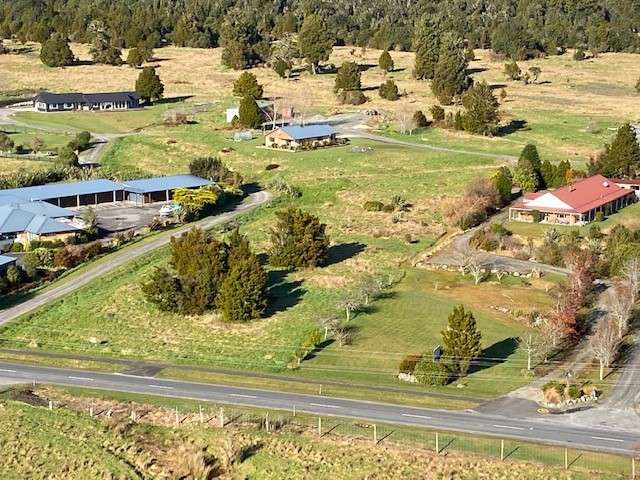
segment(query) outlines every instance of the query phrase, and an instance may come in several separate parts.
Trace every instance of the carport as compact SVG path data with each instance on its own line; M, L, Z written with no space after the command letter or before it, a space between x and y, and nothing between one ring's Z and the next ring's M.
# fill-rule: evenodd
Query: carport
M113 203L124 200L124 191L122 185L110 180L102 179L92 180L75 182L51 184L7 190L2 191L3 195L14 195L23 198L28 201L44 201L65 208L70 208L107 203Z
M175 176L158 177L129 181L123 184L124 190L126 193L126 199L133 202L137 205L144 205L152 203L170 201L173 197L173 192L179 188L194 189L213 184L213 182L207 180L193 175L173 175Z

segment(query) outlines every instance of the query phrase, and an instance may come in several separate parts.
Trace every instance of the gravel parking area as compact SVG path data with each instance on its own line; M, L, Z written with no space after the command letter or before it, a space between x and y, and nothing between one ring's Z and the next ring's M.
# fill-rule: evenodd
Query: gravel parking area
M116 232L134 229L139 229L150 224L155 217L159 217L159 210L167 202L160 202L142 206L136 206L132 203L106 204L102 204L92 207L95 209L98 219L98 226L102 229L108 232ZM82 213L82 209L78 209L77 212Z

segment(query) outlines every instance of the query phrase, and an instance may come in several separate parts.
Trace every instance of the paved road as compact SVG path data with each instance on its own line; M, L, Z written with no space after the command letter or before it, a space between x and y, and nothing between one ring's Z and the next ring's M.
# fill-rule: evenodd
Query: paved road
M605 407L612 410L635 410L640 402L640 341L639 334L635 333L633 338L634 344L622 368L622 372L615 386L606 399L604 403Z
M76 276L71 280L62 280L59 285L44 291L21 303L5 310L0 310L0 326L52 301L56 300L70 293L93 280L154 249L167 245L172 237L181 235L191 228L197 226L206 229L222 224L267 202L272 198L271 194L265 191L259 191L248 196L243 203L239 204L232 210L213 217L209 217L199 221L171 231L159 234L153 240L129 247L120 252L113 253L104 261L85 269L81 274Z
M471 411L451 411L411 407L371 402L239 387L160 379L150 377L92 372L84 370L64 369L23 365L0 362L0 375L5 378L28 383L32 382L145 394L272 409L291 410L295 407L300 412L422 427L438 428L455 431L491 435L499 437L549 443L576 448L630 455L640 443L640 432L624 432L619 430L577 427L532 420L520 420L516 418L482 414Z

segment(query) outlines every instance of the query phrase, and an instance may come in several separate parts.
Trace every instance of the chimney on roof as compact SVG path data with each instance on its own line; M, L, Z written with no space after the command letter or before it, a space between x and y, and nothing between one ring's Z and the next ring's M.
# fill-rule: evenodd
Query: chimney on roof
M609 183L608 181L604 181L603 183L603 187L607 188L609 187Z
M574 185L570 185L569 190L571 192L575 191L575 187Z

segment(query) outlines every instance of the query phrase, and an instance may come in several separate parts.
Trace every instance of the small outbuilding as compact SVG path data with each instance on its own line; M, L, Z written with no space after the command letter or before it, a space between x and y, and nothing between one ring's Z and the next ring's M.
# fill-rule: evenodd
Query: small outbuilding
M316 124L318 125L296 126L287 126L278 128L265 135L265 146L269 148L292 150L311 149L334 145L337 138L337 132L331 125L325 124Z

